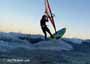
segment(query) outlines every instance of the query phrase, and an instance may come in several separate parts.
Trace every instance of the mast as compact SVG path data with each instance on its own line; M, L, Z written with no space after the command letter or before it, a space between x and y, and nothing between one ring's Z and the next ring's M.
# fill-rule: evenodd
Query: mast
M55 31L56 34L56 28L55 23L52 12L50 5L48 0L45 0L45 13L48 17Z

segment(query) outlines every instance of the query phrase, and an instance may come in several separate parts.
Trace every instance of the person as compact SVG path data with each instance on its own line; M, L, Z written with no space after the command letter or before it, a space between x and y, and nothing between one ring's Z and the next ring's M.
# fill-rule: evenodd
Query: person
M53 36L46 24L47 21L48 23L48 17L45 15L43 15L40 21L41 28L45 36L45 41L47 38L47 33L46 33L47 31L52 39L53 37Z

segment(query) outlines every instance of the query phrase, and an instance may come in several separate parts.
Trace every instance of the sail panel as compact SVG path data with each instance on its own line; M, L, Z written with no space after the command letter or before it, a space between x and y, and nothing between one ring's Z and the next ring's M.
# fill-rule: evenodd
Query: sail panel
M52 13L51 8L49 4L49 1L47 0L45 0L45 12L51 22L51 23L53 26L56 33L56 28L54 20Z

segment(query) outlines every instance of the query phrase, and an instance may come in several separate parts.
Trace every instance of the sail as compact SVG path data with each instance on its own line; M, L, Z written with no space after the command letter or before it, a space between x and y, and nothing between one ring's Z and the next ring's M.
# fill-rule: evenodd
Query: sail
M47 0L45 0L45 12L51 22L51 23L53 26L56 33L56 28L53 16L49 3L49 1Z

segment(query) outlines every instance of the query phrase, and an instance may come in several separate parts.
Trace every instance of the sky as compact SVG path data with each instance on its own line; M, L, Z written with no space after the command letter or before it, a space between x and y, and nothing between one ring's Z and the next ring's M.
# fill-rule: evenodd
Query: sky
M23 33L36 34L43 34L40 27L40 20L42 16L44 13L44 0L0 0L0 31L3 32L19 32ZM90 28L89 30L90 26L90 0L49 0L50 6L51 4L52 11L55 15L55 22L57 30L59 30L64 27L68 28L67 29L67 30L64 36L67 37L73 37L86 38L90 38ZM52 25L49 23L47 23L47 25L50 29L53 34L54 31Z

